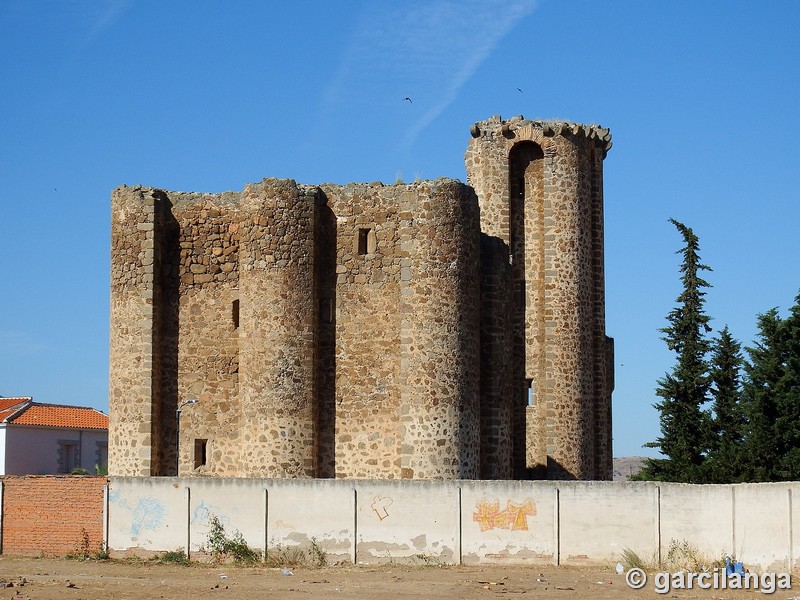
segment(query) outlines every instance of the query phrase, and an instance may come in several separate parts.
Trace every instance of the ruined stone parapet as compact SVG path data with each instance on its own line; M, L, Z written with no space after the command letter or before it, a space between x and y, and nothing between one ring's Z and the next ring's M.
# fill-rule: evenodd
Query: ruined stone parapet
M316 302L314 268L314 234L316 198L314 192L299 188L293 180L266 179L245 187L240 206L239 234L240 238L239 261L240 329L239 382L242 408L241 475L253 477L310 477L314 475L315 399L315 346Z
M602 150L603 159L612 146L611 134L609 129L596 124L583 124L559 120L529 120L520 115L504 120L498 115L487 120L476 122L470 128L470 133L473 138L492 138L499 135L509 139L533 139L538 136L545 137L553 137L561 135L567 137L584 138L592 142L594 146Z

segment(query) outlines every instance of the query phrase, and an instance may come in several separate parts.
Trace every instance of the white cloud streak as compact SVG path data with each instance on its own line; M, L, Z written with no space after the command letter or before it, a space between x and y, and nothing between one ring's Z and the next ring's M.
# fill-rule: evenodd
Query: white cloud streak
M92 22L90 30L84 41L84 45L88 45L96 37L112 26L127 10L132 5L132 0L105 0L102 2L98 2L92 5Z
M458 98L459 92L517 23L536 8L536 0L443 0L434 2L408 2L402 9L382 10L383 4L377 4L359 21L337 74L324 94L324 106L329 111L335 111L345 103L374 105L397 103L408 95L422 111L409 128L403 140L403 147L412 146L421 132Z

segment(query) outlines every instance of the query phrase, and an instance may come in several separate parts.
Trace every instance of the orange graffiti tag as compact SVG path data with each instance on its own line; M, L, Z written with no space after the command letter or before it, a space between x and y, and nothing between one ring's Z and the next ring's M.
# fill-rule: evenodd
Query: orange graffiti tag
M389 516L388 508L393 502L392 498L387 497L375 496L371 505L372 509L378 517L380 521L382 521Z
M519 504L509 500L505 508L500 510L500 501L491 502L483 501L476 503L476 511L473 515L473 521L477 522L482 532L497 528L502 529L509 529L513 531L522 530L528 530L527 517L536 515L536 507L532 500L528 499L524 503Z

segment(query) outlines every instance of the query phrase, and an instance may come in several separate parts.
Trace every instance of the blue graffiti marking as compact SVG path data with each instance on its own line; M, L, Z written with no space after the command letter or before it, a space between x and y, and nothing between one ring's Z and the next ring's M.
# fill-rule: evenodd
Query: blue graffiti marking
M205 501L201 501L193 512L191 522L192 525L197 525L201 527L208 527L212 517L216 515L219 522L224 526L230 524L230 518L219 513L220 507L213 505L206 505Z
M133 511L131 526L131 535L138 535L145 530L154 530L158 528L164 520L166 511L164 506L161 502L154 498L139 498L136 506Z

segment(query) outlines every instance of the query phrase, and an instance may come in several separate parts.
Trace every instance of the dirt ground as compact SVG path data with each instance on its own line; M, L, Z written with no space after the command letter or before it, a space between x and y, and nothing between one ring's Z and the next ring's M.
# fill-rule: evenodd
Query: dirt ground
M664 598L729 600L766 597L759 591L729 590L673 590L659 595L651 581L642 590L633 590L626 585L624 575L617 575L612 568L576 568L545 566L464 566L456 567L391 565L312 568L294 568L291 575L282 574L281 569L200 564L185 566L139 561L107 561L0 557L0 599L62 600L111 598L116 599L201 599L210 598L232 600L257 598L304 599L327 597L349 600L435 598L444 600L487 599L497 595L523 596L527 598L568 600L579 599L607 600L621 598ZM793 591L777 590L772 598L800 598L796 584Z

